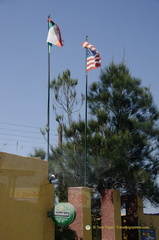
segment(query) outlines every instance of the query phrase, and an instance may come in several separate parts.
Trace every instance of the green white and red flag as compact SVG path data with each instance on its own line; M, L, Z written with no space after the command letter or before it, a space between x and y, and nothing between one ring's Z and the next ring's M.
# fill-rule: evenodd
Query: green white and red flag
M63 46L63 43L60 30L57 24L50 19L48 19L49 27L47 39L47 41L50 47L51 46L52 46L53 43L55 45L61 47Z

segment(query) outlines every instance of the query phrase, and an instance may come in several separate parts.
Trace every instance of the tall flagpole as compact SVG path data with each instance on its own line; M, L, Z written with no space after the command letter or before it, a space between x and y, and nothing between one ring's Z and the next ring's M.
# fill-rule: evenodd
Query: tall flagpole
M99 68L97 67L101 66L101 58L99 53L92 44L88 43L88 36L86 36L86 42L83 42L82 45L85 49L86 47L86 81L85 98L85 147L84 152L85 150L84 167L84 186L87 186L88 184L88 178L87 180L88 172L87 174L88 167L87 154L88 150L87 145L88 140L87 137L88 126L87 119L87 95L88 77L88 71L92 69ZM89 59L88 54L89 52L89 56L92 56ZM92 59L94 59L94 63L92 63Z
M86 80L85 95L85 152L84 167L84 186L87 186L87 96L88 80L87 65L87 51L88 51L86 47L86 70L85 68L86 74ZM86 41L88 41L88 36L86 36Z
M47 161L49 161L49 153L50 137L50 47L48 42L48 93L47 108L47 123L46 127L47 137ZM48 19L50 19L50 15L48 15ZM49 29L49 21L48 23L48 31Z

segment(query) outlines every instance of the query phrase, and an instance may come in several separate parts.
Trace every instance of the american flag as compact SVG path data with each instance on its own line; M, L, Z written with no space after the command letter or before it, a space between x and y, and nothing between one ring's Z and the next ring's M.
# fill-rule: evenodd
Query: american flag
M87 59L86 70L87 72L91 70L91 69L95 69L101 66L101 58L99 53L94 46L86 41L82 43L82 47L87 48Z

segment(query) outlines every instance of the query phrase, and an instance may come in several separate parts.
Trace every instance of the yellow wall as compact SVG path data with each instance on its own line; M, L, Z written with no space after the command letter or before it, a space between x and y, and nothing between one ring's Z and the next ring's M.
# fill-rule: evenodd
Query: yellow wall
M83 214L83 239L85 240L89 240L87 239L91 240L92 238L92 230L90 227L90 230L86 230L86 226L89 225L91 227L92 227L91 220L91 200L90 189L86 187L83 187L82 190L82 198Z
M51 218L47 218L47 212L52 210L54 202L54 189L53 185L48 183L48 162L39 159L23 157L4 153L0 152L0 239L3 240L54 240L54 224Z
M141 198L139 197L137 197L138 211L139 222L139 226L143 227L143 230L145 226L145 228L154 229L156 230L156 239L158 240L159 238L159 215L148 214L144 214L143 211L143 202Z
M141 219L141 224L142 226L146 226L150 228L151 229L155 229L156 231L156 239L158 240L159 238L159 215L147 214L143 214L142 218Z
M144 214L144 216L142 220L143 223L146 223L146 225L151 227L152 226L156 228L159 227L159 216L155 215L148 214Z
M114 215L115 231L115 239L117 240L121 240L122 238L122 229L119 227L122 225L121 222L121 211L120 204L121 206L120 197L120 192L117 190L113 190L113 197L114 211Z

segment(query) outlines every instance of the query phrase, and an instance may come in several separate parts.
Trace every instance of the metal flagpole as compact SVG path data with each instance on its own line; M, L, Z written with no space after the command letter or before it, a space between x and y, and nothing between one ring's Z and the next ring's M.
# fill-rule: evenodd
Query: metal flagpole
M47 123L46 127L47 137L47 161L49 161L49 153L50 137L50 47L48 42L48 93L47 108ZM50 19L50 15L48 15L48 19ZM48 31L49 29L49 21L48 23Z
M87 51L88 51L86 47L86 85L85 89L86 87L85 92L85 152L84 167L84 186L87 186L87 94L88 80L87 65ZM88 36L86 36L86 41L88 41Z

